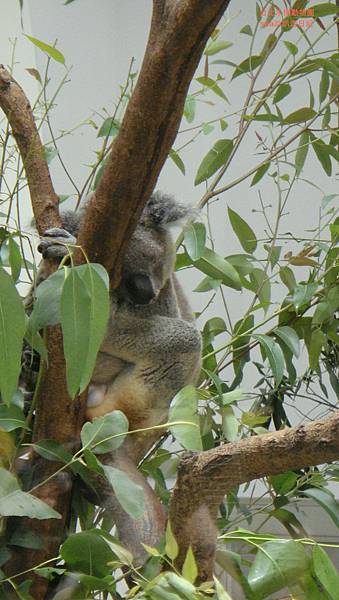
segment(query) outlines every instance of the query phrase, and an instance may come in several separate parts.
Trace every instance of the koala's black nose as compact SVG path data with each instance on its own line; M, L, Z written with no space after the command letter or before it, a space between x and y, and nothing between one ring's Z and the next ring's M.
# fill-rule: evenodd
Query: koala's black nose
M156 294L150 277L144 274L133 274L128 277L125 281L124 286L127 292L128 300L136 304L143 305L148 304L155 298Z

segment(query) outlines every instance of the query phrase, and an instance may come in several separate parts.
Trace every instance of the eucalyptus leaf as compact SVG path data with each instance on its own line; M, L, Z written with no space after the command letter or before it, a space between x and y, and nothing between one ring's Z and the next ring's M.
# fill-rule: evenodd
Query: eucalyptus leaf
M197 185L201 183L209 178L225 164L231 153L233 148L233 140L229 139L221 139L216 142L211 150L207 154L203 159L198 169L197 173L194 184Z
M195 267L213 279L222 281L223 284L234 289L239 290L241 289L241 284L239 276L235 268L225 259L212 250L205 248L202 256L198 260L194 262Z
M169 156L182 173L184 176L185 174L185 165L182 159L178 153L172 148L169 153Z
M325 550L321 546L316 544L313 549L313 553L312 554L314 570L316 576L332 600L336 600L338 596L339 584L339 574Z
M195 387L189 385L181 389L172 400L169 411L168 422L187 422L187 424L170 425L170 431L177 441L187 450L202 450L202 445L200 433L200 425L198 411L198 405L197 392Z
M339 504L331 491L326 489L316 488L306 488L302 493L319 504L329 515L333 521L337 528L339 525Z
M4 431L9 432L14 430L20 428L28 429L23 411L17 406L13 404L9 406L3 405L5 404L0 404L0 429Z
M278 336L288 347L295 356L299 358L300 352L300 347L299 338L296 332L291 327L287 326L277 327L274 331L274 335Z
M306 158L308 153L309 145L309 135L307 131L306 131L301 134L299 141L299 144L296 152L295 159L296 175L298 178L304 166Z
M2 398L7 405L11 403L13 395L17 387L21 364L22 343L26 327L25 313L22 301L15 287L12 277L0 266L0 391Z
M287 124L296 124L301 122L305 122L311 119L316 116L316 111L313 109L309 107L303 107L291 113L286 117L284 119L284 123Z
M241 216L229 207L228 208L228 214L233 230L237 236L245 252L252 253L256 250L257 246L257 242L255 234L252 229Z
M197 260L201 257L204 252L206 240L206 231L205 227L203 223L192 223L187 226L184 231L184 241L187 253L193 261Z
M114 467L104 465L103 468L107 479L112 487L116 498L125 512L135 519L141 518L144 512L145 506L144 490L143 490L142 486L136 483L123 471Z
M67 539L62 545L60 551L61 556L71 571L83 573L93 576L102 578L110 574L112 570L108 563L115 559L115 555L107 542L93 530L88 530L68 535Z
M17 479L9 472L6 469L0 468L0 516L26 516L31 518L35 518L40 520L54 518L61 518L60 514L43 501L27 492L23 492L20 488Z
M276 540L263 543L258 550L254 561L249 570L248 579L251 588L258 598L265 598L289 585L298 581L309 568L309 559L302 544L291 539L289 540Z
M27 39L31 41L34 45L44 52L53 59L58 62L62 64L65 64L65 58L64 56L59 50L52 46L34 37L24 34Z
M86 422L83 426L81 432L81 439L83 447L89 448L96 454L101 454L109 452L117 448L121 445L128 430L128 421L125 415L120 411L114 411L103 416L94 419L93 422Z
M259 55L251 55L253 56L247 58L238 65L235 70L232 76L232 80L233 79L243 74L254 71L262 62L264 58L263 56Z
M282 379L285 365L284 356L280 347L272 338L266 335L262 334L258 334L253 336L253 338L259 341L260 345L264 350L269 362L275 381L278 386Z

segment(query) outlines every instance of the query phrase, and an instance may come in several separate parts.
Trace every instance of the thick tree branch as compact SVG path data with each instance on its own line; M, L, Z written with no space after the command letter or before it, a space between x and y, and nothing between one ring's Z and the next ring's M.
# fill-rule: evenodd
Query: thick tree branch
M114 144L95 195L87 208L78 241L85 250L90 260L102 263L110 272L114 269L113 287L117 285L125 249L143 208L155 186L158 176L177 133L188 88L208 38L231 0L154 0L154 8L148 45L136 88L127 108L120 132ZM47 227L60 226L57 208L57 200L43 155L43 150L28 101L21 89L3 67L0 73L0 105L8 117L24 163L31 194L33 209L39 232L43 233ZM84 415L84 402L71 403L67 395L61 336L59 328L51 328L48 337L48 350L53 359L45 376L34 431L34 441L48 437L58 440L71 449L76 442ZM52 481L38 488L36 494L64 514L63 522L55 521L38 522L33 526L45 543L44 552L21 549L6 571L11 573L26 569L56 554L63 538L70 496L71 481L67 475L66 479ZM40 460L36 464L35 475L38 480L51 474L57 466ZM36 577L32 592L37 600L43 599L46 591L46 581ZM163 515L159 513L154 527L162 531ZM76 258L81 261L81 252Z
M208 580L212 577L217 531L215 525L219 506L224 496L236 485L263 477L333 461L339 459L339 411L326 419L273 433L254 436L237 443L232 443L201 453L187 455L181 463L171 502L170 513L171 525L180 547L179 566L183 563L189 544L193 546L199 569L200 580Z
M188 88L208 38L226 9L230 0L155 0L151 28L145 55L135 90L127 108L119 134L115 140L96 193L88 207L78 240L91 260L102 263L110 272L114 266L113 286L117 285L124 251L144 206L155 186L158 177L178 130Z
M58 208L59 200L53 188L47 163L44 157L44 151L33 116L30 104L24 92L3 65L0 65L0 106L6 115L10 124L23 161L30 192L33 210L37 228L41 235L49 227L61 227Z

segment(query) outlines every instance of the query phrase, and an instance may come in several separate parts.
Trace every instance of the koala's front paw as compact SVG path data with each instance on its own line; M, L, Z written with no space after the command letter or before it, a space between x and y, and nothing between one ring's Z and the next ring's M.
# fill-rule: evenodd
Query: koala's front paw
M76 238L66 230L61 228L49 228L44 234L40 242L38 247L38 251L42 254L43 258L53 259L60 259L69 254L68 246L76 245Z

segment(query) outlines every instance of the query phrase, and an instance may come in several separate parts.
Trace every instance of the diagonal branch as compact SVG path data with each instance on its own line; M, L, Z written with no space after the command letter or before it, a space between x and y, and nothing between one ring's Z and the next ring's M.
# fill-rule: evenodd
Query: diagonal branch
M201 453L189 454L182 460L172 498L170 510L171 525L180 547L179 566L183 562L189 545L193 546L199 570L200 580L209 580L212 576L217 532L215 524L218 508L224 497L234 486L263 477L333 461L339 459L339 410L326 419L276 432L251 437L236 443L232 443Z
M44 150L33 116L30 104L24 92L3 65L0 65L0 106L6 115L11 127L23 161L30 192L34 216L39 233L42 234L49 227L61 227L58 208L59 199L54 190L47 163L44 156Z
M87 209L78 241L92 261L100 262L111 272L114 264L114 277L113 286L117 285L124 251L143 208L154 188L158 177L178 130L188 88L208 39L231 0L155 0L153 4L153 15L147 47L136 87L127 108L119 134L115 140L96 192Z

